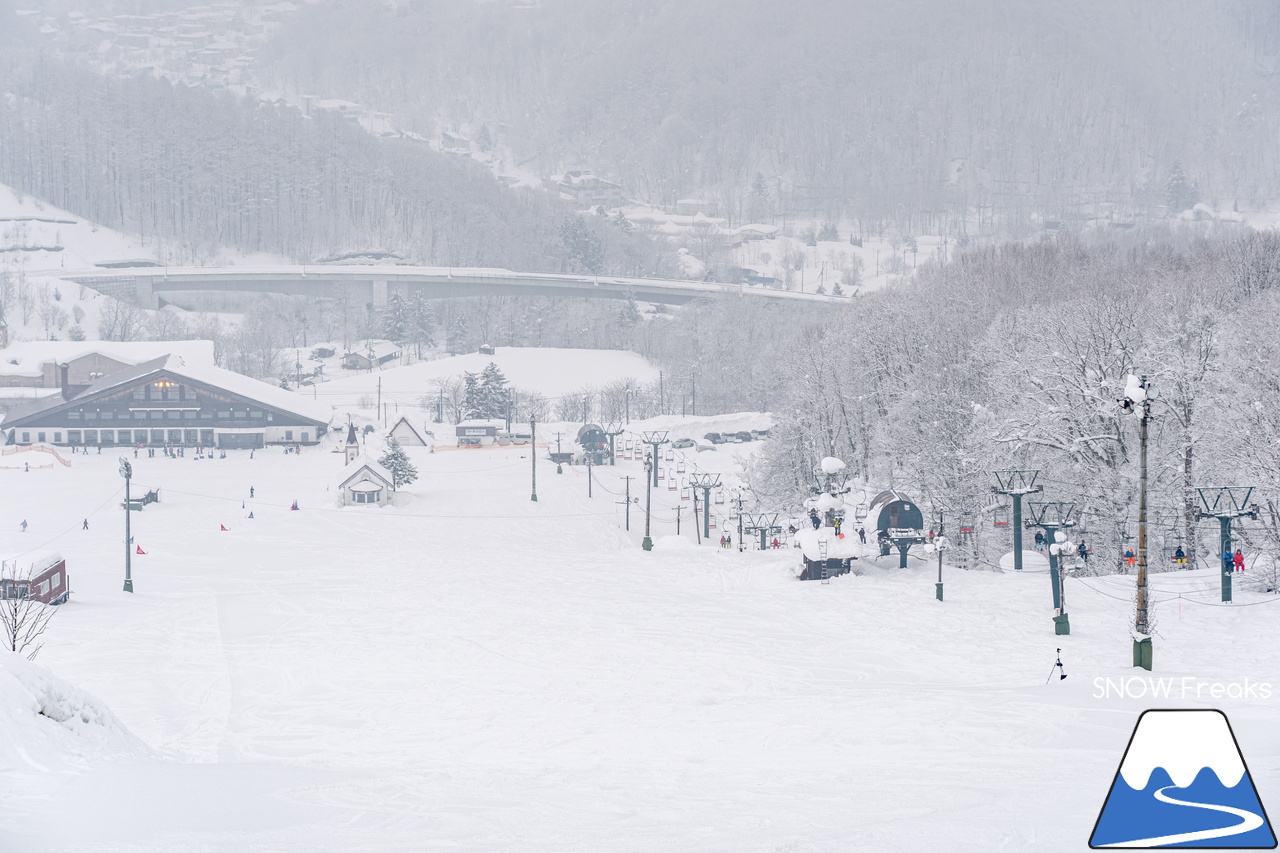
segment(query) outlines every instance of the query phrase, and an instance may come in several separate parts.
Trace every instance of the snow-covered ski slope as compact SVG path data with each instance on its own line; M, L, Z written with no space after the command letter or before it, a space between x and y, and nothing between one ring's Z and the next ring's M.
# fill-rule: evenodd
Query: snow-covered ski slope
M1155 676L1175 679L1173 699L1098 697L1094 678L1146 675L1129 667L1130 578L1097 579L1067 587L1073 634L1053 636L1047 575L945 569L946 602L934 600L934 563L861 560L860 572L824 585L793 580L797 551L737 552L673 543L674 512L655 510L655 551L643 552L643 473L635 462L595 470L594 498L587 498L586 470L539 461L535 503L527 447L469 451L407 448L421 474L388 508L338 507L334 490L343 458L325 446L290 455L274 449L213 460L133 458L135 487L161 488L161 502L135 514L134 596L123 594L122 516L116 454L73 456L70 468L0 471L5 502L0 547L7 555L53 546L67 557L74 597L59 612L38 663L100 700L148 749L71 748L68 736L42 738L22 754L0 744L0 850L7 851L604 851L1076 851L1084 848L1139 712L1148 707L1221 707L1228 713L1264 803L1280 803L1280 735L1274 725L1280 676L1280 602L1241 592L1233 609L1167 601L1159 606ZM0 741L32 739L32 726L64 726L8 695ZM1181 573L1155 577L1157 591L1212 601L1215 577ZM1242 684L1272 681L1269 698L1195 698L1196 684ZM616 495L628 473L641 500L625 533ZM697 455L728 472L745 444ZM1052 668L1058 646L1069 677L1061 682Z

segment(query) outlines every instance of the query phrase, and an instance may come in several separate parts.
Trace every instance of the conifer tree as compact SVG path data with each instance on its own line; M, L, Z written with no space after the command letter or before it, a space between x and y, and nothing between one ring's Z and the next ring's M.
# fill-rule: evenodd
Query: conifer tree
M390 437L387 442L387 452L377 461L393 475L393 485L397 488L411 483L417 479L418 472L397 440Z

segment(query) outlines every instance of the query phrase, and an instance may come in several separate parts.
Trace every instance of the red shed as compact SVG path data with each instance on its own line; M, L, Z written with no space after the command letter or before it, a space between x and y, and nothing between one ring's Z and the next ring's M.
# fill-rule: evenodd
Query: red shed
M16 577L0 577L0 599L21 599L30 598L46 604L55 605L65 603L69 597L69 584L65 562L60 554L50 553L35 560L29 570Z

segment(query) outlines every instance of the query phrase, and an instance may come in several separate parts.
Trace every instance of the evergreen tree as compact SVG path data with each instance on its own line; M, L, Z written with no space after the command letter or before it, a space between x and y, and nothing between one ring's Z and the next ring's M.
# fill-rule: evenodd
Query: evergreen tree
M603 266L603 246L600 237L592 231L580 216L572 215L562 219L560 230L560 238L564 248L570 272L599 273Z
M1194 206L1199 199L1199 189L1189 181L1182 168L1180 162L1175 162L1164 187L1165 198L1171 212L1176 213L1186 210Z
M482 419L486 417L481 398L478 373L466 372L464 378L463 402L462 407L464 420Z
M823 223L819 231L818 236L818 241L839 241L838 229L836 225L832 223Z
M831 293L834 296L844 296L844 292L842 287L840 281L837 280L834 284Z
M480 401L480 408L484 413L481 417L493 419L505 418L507 413L511 390L507 386L507 379L494 362L490 362L483 370L480 375L478 392Z
M418 472L397 440L390 437L387 442L387 452L377 461L392 474L394 487L398 488L411 483L417 479Z
M409 338L410 320L410 309L406 301L399 292L392 292L388 298L388 302L382 318L382 333L385 338L403 346Z
M437 323L435 313L426 299L420 293L415 295L412 301L408 306L407 317L407 339L415 346L417 357L421 357L423 347L434 347L436 343L434 334Z

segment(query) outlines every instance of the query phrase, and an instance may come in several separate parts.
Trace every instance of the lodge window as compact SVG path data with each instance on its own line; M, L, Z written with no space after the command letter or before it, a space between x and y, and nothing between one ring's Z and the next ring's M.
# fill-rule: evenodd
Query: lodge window
M98 443L98 430L86 430L84 434L84 440L86 444L94 444Z
M143 387L135 388L132 393L133 400L141 401L146 399L147 387Z
M54 439L53 439L55 443L62 443L62 433L59 431L55 431L54 434Z
M81 441L81 432L78 430L68 430L68 443L73 444L79 444Z
M217 414L219 419L228 419L232 416L230 411L219 411Z
M250 416L255 419L261 419L264 414L260 411L251 411Z
M179 419L181 416L181 412L177 410L171 410L166 412L166 416L170 419Z
M161 419L165 413L160 410L151 410L150 415L151 419Z
M98 419L98 411L87 411L83 413L86 420L91 419Z
M81 413L78 411L67 411L67 418L70 420L79 420L81 417Z
M248 416L248 412L242 411L234 411L234 419L246 419Z
M114 430L102 430L100 433L101 441L102 443L109 444L114 443Z
M202 411L200 414L200 419L213 419L213 412L206 412Z
M293 430L285 430L285 441L293 441Z
M51 578L52 584L52 588L55 589L59 588L62 584L62 578L61 574L56 574Z
M196 419L197 415L197 411L184 411L181 416L185 419Z
M135 419L145 419L147 416L147 412L143 410L139 410L134 412Z
M111 411L101 411L101 418L104 420L113 419L115 414Z
M22 442L30 442L30 432L22 432Z

